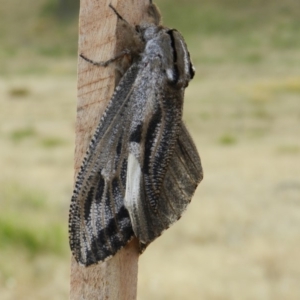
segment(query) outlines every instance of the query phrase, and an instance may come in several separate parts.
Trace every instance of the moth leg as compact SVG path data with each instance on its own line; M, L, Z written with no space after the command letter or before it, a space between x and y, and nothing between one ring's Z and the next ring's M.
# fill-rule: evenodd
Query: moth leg
M88 58L82 54L78 55L82 58L88 62L96 66L99 66L106 67L110 64L122 58L127 55L130 55L131 53L132 52L128 49L125 49L122 51L114 57L106 61L101 62L97 62L92 60Z
M118 12L110 3L109 6L117 16L119 19L126 23L130 26L132 26L128 23L129 22L125 20Z
M97 62L92 60L81 54L79 56L88 62L96 66L99 66L106 67L110 64L122 58L127 55L131 55L132 53L133 52L126 48L123 50L114 57L106 61L102 62ZM128 26L131 28L132 27L118 12L110 3L109 6L117 16L118 18L124 22Z

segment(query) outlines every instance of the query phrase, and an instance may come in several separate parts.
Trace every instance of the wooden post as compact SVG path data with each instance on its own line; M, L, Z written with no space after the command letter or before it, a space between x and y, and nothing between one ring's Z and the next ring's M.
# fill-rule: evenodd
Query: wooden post
M107 262L97 264L87 267L79 266L73 257L71 264L70 300L87 300L100 299L119 300L136 299L138 260L137 240L134 240ZM146 7L150 0L80 0L79 32L79 52L91 59L97 61L105 61L115 56L122 47L116 37L118 29L118 19L116 15L109 7L110 2L115 7L122 17L130 23L135 25L140 23L144 16ZM115 69L113 64L105 68L86 63L83 59L78 58L78 96L76 130L75 163L75 176L76 176L92 135L113 92L115 85Z

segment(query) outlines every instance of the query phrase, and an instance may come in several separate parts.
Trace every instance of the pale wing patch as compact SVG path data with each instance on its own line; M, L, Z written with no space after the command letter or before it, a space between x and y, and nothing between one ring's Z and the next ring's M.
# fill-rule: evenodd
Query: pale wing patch
M140 189L140 185L142 177L142 173L140 165L136 157L131 153L129 153L127 166L126 189L125 195L124 204L129 213L131 221L134 229L135 227L135 220L134 216L135 212L138 212L139 208Z

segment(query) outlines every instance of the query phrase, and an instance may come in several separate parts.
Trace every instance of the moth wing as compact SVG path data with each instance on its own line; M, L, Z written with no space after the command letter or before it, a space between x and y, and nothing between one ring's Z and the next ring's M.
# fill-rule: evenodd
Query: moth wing
M169 161L167 169L164 178L156 211L154 211L149 200L145 188L142 170L135 157L129 154L128 165L127 190L132 197L129 210L133 228L135 234L139 239L141 251L164 231L180 218L190 201L198 185L203 177L203 173L200 159L195 145L184 124L181 122L178 136L173 153ZM137 185L139 190L137 192Z
M113 255L130 241L134 234L131 224L129 215L124 205L124 200L126 180L128 149L128 130L132 103L130 98L132 82L134 82L138 70L136 64L132 66L123 77L107 107L98 127L90 144L89 149L83 162L77 178L75 187L71 202L69 221L69 239L72 252L77 261L82 264L87 266L104 260Z

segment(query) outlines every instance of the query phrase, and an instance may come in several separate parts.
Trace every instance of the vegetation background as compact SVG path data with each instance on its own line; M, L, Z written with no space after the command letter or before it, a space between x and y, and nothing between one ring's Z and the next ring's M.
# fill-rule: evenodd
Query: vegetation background
M181 220L150 246L140 259L138 299L275 300L300 300L300 61L300 0L176 0L157 1L167 26L178 28L185 37L198 73L186 92L184 119L195 140L202 158L205 175L188 210ZM70 256L67 235L68 208L73 184L74 128L76 105L76 84L78 3L70 0L10 1L0 0L0 158L0 296L1 300L22 299L68 299Z

